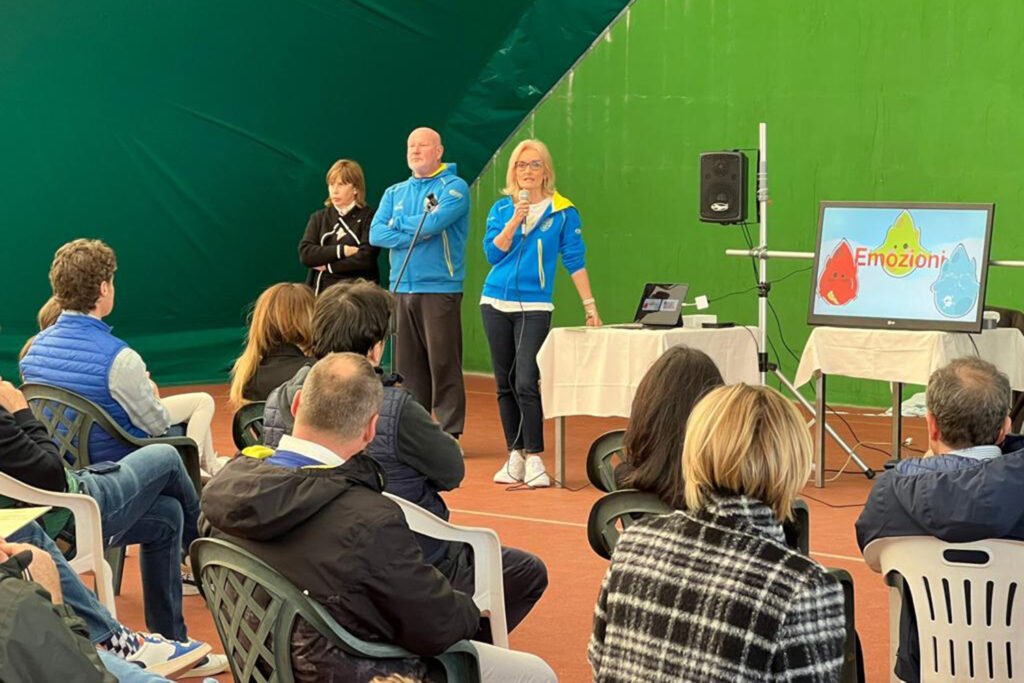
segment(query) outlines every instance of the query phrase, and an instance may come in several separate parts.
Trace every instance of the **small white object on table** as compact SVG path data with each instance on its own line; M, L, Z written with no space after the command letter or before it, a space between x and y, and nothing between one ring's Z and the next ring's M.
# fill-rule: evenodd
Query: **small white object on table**
M637 386L652 364L671 346L684 345L703 351L715 362L726 383L760 384L757 354L757 328L740 326L714 329L630 329L605 326L597 328L579 327L551 329L537 356L541 379L541 395L545 419L555 419L555 480L560 483L564 480L565 458L565 417L573 415L629 417Z
M985 330L979 334L958 333L934 331L874 330L856 328L818 327L813 330L804 348L794 382L797 387L818 376L818 415L825 415L822 411L825 398L825 375L835 375L892 382L893 401L892 455L898 459L902 440L900 405L902 398L902 385L906 383L926 385L932 372L956 358L968 356L979 356L995 365L1008 376L1013 390L1024 390L1024 335L1014 327ZM820 431L816 443L816 482L819 487L824 485L824 442Z

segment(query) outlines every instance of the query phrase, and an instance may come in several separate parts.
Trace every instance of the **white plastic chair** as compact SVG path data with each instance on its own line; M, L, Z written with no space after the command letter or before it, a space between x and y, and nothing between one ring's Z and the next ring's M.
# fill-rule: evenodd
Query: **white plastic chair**
M505 607L500 540L492 529L476 527L464 527L451 524L411 502L391 494L383 494L396 502L402 509L409 527L415 532L436 539L469 544L473 548L474 580L475 588L473 600L481 611L488 609L493 645L508 649L508 633Z
M890 587L890 650L894 663L898 644L899 621L902 601L894 580L898 574L913 599L920 649L922 681L1024 681L1024 585L1024 541L988 540L969 543L947 543L932 537L913 536L881 539L872 542L864 549L864 557L870 568L883 574Z
M74 517L76 545L76 557L68 563L77 573L92 572L95 578L96 592L99 600L108 610L112 616L116 618L112 571L103 554L103 539L100 512L96 501L87 495L50 492L28 485L0 472L0 495L32 505L59 507L69 509Z

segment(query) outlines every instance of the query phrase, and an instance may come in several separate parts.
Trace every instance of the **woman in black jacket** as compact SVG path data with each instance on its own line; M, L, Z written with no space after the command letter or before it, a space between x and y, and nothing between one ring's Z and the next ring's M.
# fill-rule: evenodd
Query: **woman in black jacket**
M365 179L360 165L354 161L343 159L335 162L328 171L326 178L329 195L325 200L325 208L311 215L299 248L300 262L310 269L305 282L318 294L337 282L362 278L375 282L379 281L378 259L379 249L370 245L368 236L374 212L366 203Z

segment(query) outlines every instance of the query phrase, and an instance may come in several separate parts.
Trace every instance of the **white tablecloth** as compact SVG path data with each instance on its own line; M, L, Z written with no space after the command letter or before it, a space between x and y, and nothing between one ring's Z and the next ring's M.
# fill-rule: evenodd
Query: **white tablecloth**
M670 347L683 344L703 351L714 360L727 383L745 382L759 385L760 379L757 364L756 328L692 329L677 328L665 330L573 327L552 329L537 356L541 377L541 393L545 418L579 415L628 417L637 386L650 366Z
M987 329L980 334L921 331L868 330L853 328L819 327L813 330L804 348L794 382L798 387L813 378L814 372L857 378L926 385L932 372L958 357L979 355L1007 374L1014 390L1024 390L1024 337L1019 330L1012 328Z

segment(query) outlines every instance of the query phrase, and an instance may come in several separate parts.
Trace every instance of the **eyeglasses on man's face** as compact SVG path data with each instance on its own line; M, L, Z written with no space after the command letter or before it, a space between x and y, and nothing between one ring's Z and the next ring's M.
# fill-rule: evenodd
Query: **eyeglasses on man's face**
M535 170L539 170L543 168L543 161L539 160L528 161L517 161L515 164L515 168L518 170L524 170L528 168Z

